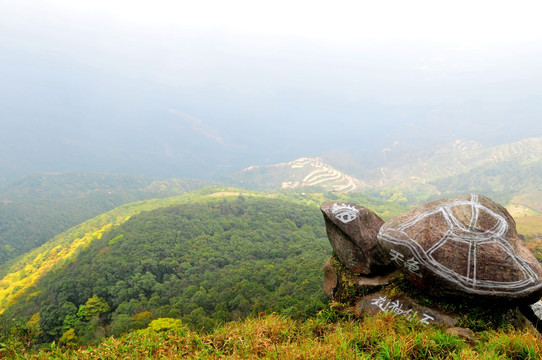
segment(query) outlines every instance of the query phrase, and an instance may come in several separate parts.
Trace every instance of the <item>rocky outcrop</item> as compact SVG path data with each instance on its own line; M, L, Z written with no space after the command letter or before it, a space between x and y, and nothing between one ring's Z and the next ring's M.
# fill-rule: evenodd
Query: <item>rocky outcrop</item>
M413 284L435 295L445 295L500 299L518 302L536 302L542 295L542 267L517 234L514 221L504 207L481 195L471 194L427 203L385 223L381 228L378 237L379 244L393 262Z
M540 303L530 306L542 297L542 267L517 234L514 220L504 207L481 195L469 194L427 203L385 223L369 209L349 203L327 202L321 205L329 240L335 252L324 268L325 279L324 290L329 299L348 305L348 312L358 315L386 312L407 317L423 323L440 323L455 329L464 328L480 319L496 327L506 324L519 328L535 326L540 332Z
M344 264L333 255L327 262L324 267L324 292L329 299L341 302L351 302L355 300L356 295L363 294L374 293L384 286L389 284L400 275L400 271L393 271L383 275L369 276L365 276L354 273L343 265Z
M328 237L334 251L346 267L356 273L367 275L375 274L389 269L390 260L378 245L377 234L384 221L372 211L366 208L356 205L348 203L330 202L325 202L320 207L324 217Z
M496 329L506 324L518 329L537 328L536 322L517 307L499 303L490 304L469 299L434 297L412 285L399 270L380 276L369 277L356 274L346 268L336 256L331 256L324 268L325 278L324 288L327 296L334 301L334 308L356 316L373 315L380 313L388 313L394 316L399 316L424 325L438 324L469 334L473 333L467 328L475 323L478 330Z

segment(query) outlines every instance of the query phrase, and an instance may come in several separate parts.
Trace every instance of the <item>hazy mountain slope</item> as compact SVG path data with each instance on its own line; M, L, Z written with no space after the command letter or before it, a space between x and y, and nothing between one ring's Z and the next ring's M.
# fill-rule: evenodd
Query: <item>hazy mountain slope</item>
M50 52L23 51L2 54L3 67L0 72L3 82L0 93L0 185L35 171L63 171L78 170L135 174L143 174L150 177L209 177L230 165L236 169L245 166L243 162L235 161L243 154L237 147L217 141L214 135L215 127L206 121L202 123L198 116L206 116L202 109L209 109L209 99L195 99L190 92L143 78L137 79L84 64Z
M484 193L498 201L506 205L511 204L518 204L526 206L538 212L542 212L542 189L539 184L542 184L542 159L527 162L515 161L510 161L494 163L489 163L473 169L467 172L440 179L428 183L434 186L443 193L447 194L473 192L479 192Z
M473 141L457 141L453 143L425 149L398 142L392 147L383 149L381 153L360 159L340 153L331 153L324 156L328 162L342 169L347 169L369 186L365 191L377 197L388 198L387 194L401 191L410 203L419 203L433 198L474 191L483 193L506 205L511 204L521 204L538 210L542 209L542 193L538 185L541 179L542 147L542 137L534 137L511 143L488 147Z
M542 210L542 195L537 188L541 176L540 167L542 160L542 137L536 137L498 146L486 147L473 141L458 140L453 143L425 149L398 142L391 148L383 149L381 153L359 159L346 152L333 152L324 154L325 161L321 158L301 158L290 162L271 165L253 165L240 172L220 178L226 183L246 188L259 190L298 189L302 191L366 192L371 195L385 200L396 201L400 199L414 204L426 201L433 198L474 191L486 194L507 205L511 203L518 204Z
M430 180L427 183L435 187L440 193L449 194L471 192L477 192L484 193L505 205L514 204L522 205L540 212L542 211L542 189L540 185L542 181L542 137L526 139L518 142L487 148L481 148L473 153L470 157L463 156L465 167L462 171L457 171L448 175Z
M202 186L209 183L197 180L177 179L158 181L140 176L90 173L86 172L70 172L66 173L37 173L23 177L0 188L0 265L13 258L42 244L57 234L73 226L122 204L139 200L176 195Z
M205 80L189 72L182 79L174 80L170 77L134 76L123 59L116 71L89 64L97 53L89 53L78 61L59 53L43 50L43 45L19 48L11 33L6 35L9 45L2 55L0 107L0 185L31 172L78 170L131 173L162 177L197 177L208 178L256 164L283 162L303 156L316 156L340 149L355 154L357 158L372 158L380 160L382 156L364 156L397 142L425 149L457 139L472 139L489 144L498 144L542 133L542 122L536 120L542 104L539 96L485 101L431 101L412 94L412 103L406 107L404 99L397 103L374 99L344 88L351 80L352 72L344 66L343 78L323 83L313 76L322 69L300 69L291 73L304 78L293 86L280 81L290 78L279 73L250 69L230 58L229 65L251 79L241 80L228 71L204 75ZM315 55L311 50L311 60L330 54L320 47ZM194 48L183 50L183 54L201 51L200 45L193 44ZM370 93L381 83L365 84ZM289 49L299 49L295 40ZM343 56L346 65L350 56ZM192 77L192 86L185 82ZM413 87L410 79L406 88ZM389 52L384 58L393 58ZM397 78L386 72L390 79Z
M379 164L365 174L362 178L371 185L376 186L395 184L406 184L414 180L433 181L466 172L476 168L498 164L504 162L515 161L522 164L542 158L542 137L526 139L516 142L490 147L485 147L481 144L473 141L458 140L450 144L444 144L437 148L430 148L423 152L404 149L403 144L399 143L393 147L382 150L383 155Z
M249 189L264 190L291 189L310 190L328 190L343 193L360 191L367 186L358 179L344 173L325 163L319 158L302 158L289 162L272 165L262 166L257 165L249 167L238 173L221 178L226 182Z

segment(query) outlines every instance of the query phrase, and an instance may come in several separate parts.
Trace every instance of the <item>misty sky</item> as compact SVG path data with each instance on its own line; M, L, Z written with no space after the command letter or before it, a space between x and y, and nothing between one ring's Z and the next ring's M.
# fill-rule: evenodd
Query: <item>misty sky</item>
M2 127L0 171L51 170L74 167L84 170L100 170L100 166L86 166L82 159L112 163L103 170L134 171L120 164L131 153L159 168L178 161L193 165L199 163L234 171L251 164L288 161L301 156L315 156L332 151L347 151L354 155L391 145L395 142L451 141L456 138L467 138L491 144L542 135L542 23L539 18L542 8L537 2L461 1L446 2L428 1L112 1L0 1L0 123ZM157 155L170 159L160 165ZM48 161L56 156L63 164Z

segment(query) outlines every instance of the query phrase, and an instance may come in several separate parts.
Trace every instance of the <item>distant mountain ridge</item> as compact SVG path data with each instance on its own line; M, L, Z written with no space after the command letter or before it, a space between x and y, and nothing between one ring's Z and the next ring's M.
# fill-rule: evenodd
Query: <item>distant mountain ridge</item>
M320 157L312 158L304 157L285 163L280 163L272 165L257 166L257 165L246 168L240 172L224 178L224 182L230 182L248 189L263 190L290 189L315 189L332 191L340 193L346 193L355 191L359 191L367 187L363 182L350 175L345 174L332 166L325 163Z
M434 198L469 192L477 192L485 194L505 205L511 204L522 205L540 212L542 211L542 190L539 185L542 181L542 137L532 137L515 142L489 147L473 141L459 140L436 149L429 149L424 152L416 152L403 151L402 144L398 144L393 148L385 149L386 157L378 167L365 168L362 163L351 165L352 173L368 185L370 195L377 195L390 189L397 189L404 193L410 202L418 203ZM334 159L327 159L328 163L335 164Z
M400 199L409 203L420 203L435 198L470 192L478 192L486 195L505 205L521 205L542 213L542 190L538 187L542 180L542 137L533 137L510 143L488 147L471 140L458 140L439 147L423 150L411 147L407 144L397 143L372 156L360 156L360 160L349 154L338 153L314 158L305 157L288 162L271 165L251 166L237 173L221 178L225 183L249 189L268 191L283 189L296 189L302 191L331 191L339 193L356 192L361 191L384 200L393 201Z
M467 172L475 168L511 161L515 161L524 164L542 159L542 137L532 137L520 141L489 147L485 147L481 144L474 141L464 140L459 140L441 147L435 151L430 152L406 162L403 156L398 156L393 152L402 152L400 146L395 149L384 149L391 160L385 161L377 169L373 169L371 174L366 173L362 178L372 186L379 186L387 184L394 184L407 183L418 178L427 181L432 181Z

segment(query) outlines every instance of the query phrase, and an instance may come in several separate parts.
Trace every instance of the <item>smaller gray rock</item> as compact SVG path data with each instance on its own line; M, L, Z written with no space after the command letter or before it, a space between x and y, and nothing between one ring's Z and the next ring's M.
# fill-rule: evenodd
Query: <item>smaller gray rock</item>
M334 299L334 292L337 287L338 281L337 274L333 268L331 263L332 259L330 257L324 266L324 287L323 285L324 292L329 299L332 300Z
M530 306L533 312L538 318L541 322L542 320L542 301L540 300L535 303L531 305Z
M372 275L389 272L388 266L392 263L389 259L378 245L377 235L384 222L381 218L372 211L366 208L351 203L331 202L325 202L320 207L324 217L328 238L333 249L339 258L347 268L356 273L367 275Z
M467 328L457 327L454 327L446 329L446 333L457 336L463 339L468 343L472 345L473 344L475 343L475 340L473 331Z
M403 316L409 319L415 319L424 324L443 324L447 326L456 326L457 320L436 310L421 305L406 295L402 295L391 298L382 293L375 293L362 297L356 304L355 312L357 316L367 314L375 315L380 312L388 312L398 316Z

